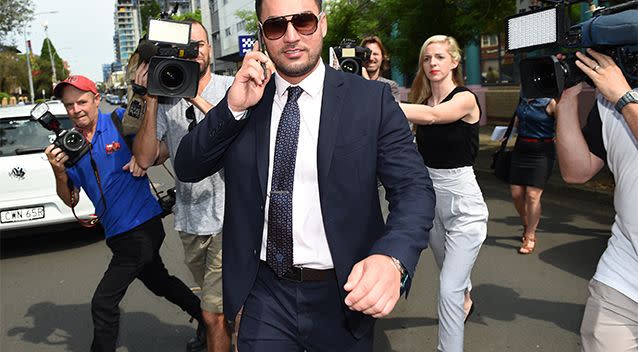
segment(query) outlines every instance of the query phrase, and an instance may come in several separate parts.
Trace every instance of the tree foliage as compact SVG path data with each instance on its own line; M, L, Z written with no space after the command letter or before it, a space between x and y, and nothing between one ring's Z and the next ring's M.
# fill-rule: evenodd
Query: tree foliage
M189 19L194 19L201 23L202 21L201 11L202 10L198 9L194 12L189 12L177 15L172 16L171 19L174 20L179 21L183 21Z
M148 1L140 6L140 13L142 29L142 33L147 33L150 19L158 18L162 10L159 4L155 1Z
M31 20L33 16L33 4L31 0L0 0L0 44L4 44L10 34L22 30L25 24Z
M246 32L251 33L257 33L258 27L258 21L255 10L239 10L235 12L235 16L245 22L245 28Z
M0 51L0 92L7 92L12 93L17 87L21 87L24 94L28 94L28 83L26 57L25 55L19 55L12 51Z
M37 96L44 90L46 96L52 96L52 77L51 58L49 54L50 51L55 65L56 73L56 79L59 81L68 76L69 72L64 67L63 60L58 55L55 47L49 39L45 38L42 44L41 55L35 58L33 65L33 72L34 88Z

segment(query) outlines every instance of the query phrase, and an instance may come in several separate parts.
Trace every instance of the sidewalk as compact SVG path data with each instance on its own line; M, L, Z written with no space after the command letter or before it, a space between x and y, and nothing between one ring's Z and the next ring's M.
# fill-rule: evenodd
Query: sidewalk
M566 193L570 197L574 197L578 195L589 197L596 195L605 197L613 195L614 187L614 183L613 176L606 166L591 180L584 184L580 185L567 184L562 180L557 160L545 189L548 192L555 192ZM482 177L494 177L493 172L490 168L492 154L500 147L500 142L490 140L491 133L496 125L508 125L505 123L490 123L480 127L479 136L479 151L474 169ZM510 138L509 146L513 146L515 138Z

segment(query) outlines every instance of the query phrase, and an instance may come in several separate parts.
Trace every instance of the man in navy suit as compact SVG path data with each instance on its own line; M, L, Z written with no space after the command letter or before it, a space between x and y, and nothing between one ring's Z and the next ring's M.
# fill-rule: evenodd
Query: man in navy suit
M259 50L248 53L227 94L181 142L175 160L175 169L180 181L195 182L223 168L226 182L226 203L224 223L223 262L224 312L230 321L243 306L238 339L239 351L372 351L374 321L392 311L403 289L408 289L421 252L426 247L434 213L435 198L430 178L412 140L407 121L386 85L326 67L319 58L328 23L321 9L321 0L256 0L256 10L269 58ZM386 188L390 213L384 225L377 194L377 175ZM194 105L203 107L195 98ZM270 76L273 65L276 73Z

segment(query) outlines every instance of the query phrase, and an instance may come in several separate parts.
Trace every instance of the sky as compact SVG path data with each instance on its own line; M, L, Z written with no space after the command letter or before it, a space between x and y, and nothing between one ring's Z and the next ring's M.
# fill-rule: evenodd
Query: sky
M36 55L40 55L45 35L43 23L48 22L48 35L59 56L68 62L72 74L81 74L95 81L102 81L102 64L112 63L115 59L113 42L114 28L114 12L115 0L33 0L35 17L30 23L27 32L27 38L31 40L33 50ZM14 41L20 51L25 52L24 34L20 31L15 37ZM56 11L58 13L48 14L39 14L37 13ZM56 77L61 81L65 77Z

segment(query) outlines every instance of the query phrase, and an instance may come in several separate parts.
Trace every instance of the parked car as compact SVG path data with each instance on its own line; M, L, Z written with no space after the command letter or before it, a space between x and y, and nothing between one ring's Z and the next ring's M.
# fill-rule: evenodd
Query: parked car
M55 133L46 129L37 122L30 119L30 112L34 105L24 105L12 107L0 108L0 238L13 237L30 229L46 226L46 231L63 228L77 223L71 209L61 201L56 192L55 180L52 169L43 151L55 139ZM79 204L74 208L78 217L85 219L95 217L95 211L87 195L81 190ZM48 108L59 120L63 129L71 128L72 124L62 104L51 103Z
M113 105L117 105L121 104L121 99L118 95L112 94L106 94L105 99L108 103Z

